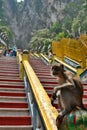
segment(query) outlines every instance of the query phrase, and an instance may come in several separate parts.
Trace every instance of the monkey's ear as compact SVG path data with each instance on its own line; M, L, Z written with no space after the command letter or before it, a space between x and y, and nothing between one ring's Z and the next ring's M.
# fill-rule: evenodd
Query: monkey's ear
M64 71L64 65L62 64L60 64L61 70Z
M52 70L57 68L57 65L53 65L52 68Z

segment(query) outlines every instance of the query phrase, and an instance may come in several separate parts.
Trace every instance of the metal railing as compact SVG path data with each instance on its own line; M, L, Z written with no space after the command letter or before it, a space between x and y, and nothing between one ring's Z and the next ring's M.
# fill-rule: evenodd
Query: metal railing
M71 59L77 61L75 62L79 62L79 65L80 63L82 69L85 69L87 66L85 65L87 65L86 61L87 55L87 36L81 36L77 39L64 38L60 40L62 41L53 41L52 46L53 54L55 54L60 60L64 61L64 58L65 56L71 58Z
M29 106L31 110L32 119L33 127L34 130L40 129L41 130L57 130L56 121L56 117L58 116L58 112L57 111L51 104L50 98L48 96L42 85L34 72L30 64L29 63L28 59L29 59L28 51L24 51L22 56L20 53L17 53L17 57L18 61L20 74L20 78L23 78L24 80L25 87L26 89L27 97L29 104Z
M40 58L44 63L48 65L49 63L50 65L51 60L47 57L41 53L40 54Z

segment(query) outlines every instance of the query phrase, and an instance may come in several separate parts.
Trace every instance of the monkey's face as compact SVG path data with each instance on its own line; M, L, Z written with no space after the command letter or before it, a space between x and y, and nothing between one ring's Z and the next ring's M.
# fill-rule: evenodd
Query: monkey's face
M55 66L52 66L52 75L57 76L58 76L61 70L61 67L57 65L53 65Z

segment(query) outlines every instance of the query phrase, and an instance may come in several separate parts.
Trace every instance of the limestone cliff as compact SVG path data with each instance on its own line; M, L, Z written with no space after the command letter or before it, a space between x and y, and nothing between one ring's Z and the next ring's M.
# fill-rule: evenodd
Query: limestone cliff
M26 0L23 2L19 3L18 4L16 0L4 0L4 4L3 7L5 11L5 13L9 26L12 30L14 37L14 42L15 42L19 45L20 45L20 43L22 48L27 47L27 43L28 43L31 37L31 34L33 30L36 30L44 28L49 28L53 23L57 21L57 20L62 18L61 11L64 7L66 2L65 1L61 3L61 0ZM22 44L23 42L25 44Z

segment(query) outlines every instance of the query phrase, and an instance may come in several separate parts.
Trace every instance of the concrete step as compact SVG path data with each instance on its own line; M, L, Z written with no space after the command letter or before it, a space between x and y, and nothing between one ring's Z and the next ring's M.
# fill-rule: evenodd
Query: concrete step
M0 127L2 125L6 126L7 125L17 125L15 126L22 125L31 125L32 124L31 120L31 116L1 116L0 114Z
M0 81L8 81L11 82L9 81L14 82L24 82L18 78L10 78L6 77L4 78L0 78Z
M1 66L0 64L0 72L3 71L17 71L18 73L18 67L9 67L11 68L7 67L6 69L6 66Z
M7 69L6 67L6 69L0 68L1 69L0 72L1 73L11 73L18 74L18 69L9 69L11 68Z
M6 96L19 97L26 97L26 93L24 92L14 92L8 91L10 92L2 91L4 92L0 92L0 96Z
M28 116L30 112L29 111L28 109L23 109L19 108L21 109L16 109L4 108L0 108L0 116Z
M27 98L25 97L19 97L7 96L0 96L0 103L5 101L6 102L26 102L27 100Z
M8 82L10 81L0 81L0 85L17 85L15 86L19 85L17 86L21 85L19 86L24 85L23 82L24 81L17 82L15 81L11 82L13 81Z
M6 80L10 79L14 80L12 79L20 79L19 76L13 76L15 75L11 76L6 77L8 76L7 75L3 75L1 76L0 74L0 79L6 79Z
M0 102L0 108L28 108L28 103L26 102L9 102L3 101L5 102Z
M25 92L25 88L6 88L0 87L0 92L4 91L8 92L7 91L17 92L15 91L20 92Z
M1 125L3 126L0 126L0 130L33 130L33 129L32 125L26 125L28 126L24 125L19 126L21 125L16 126L12 125L12 126L7 125L5 126Z
M16 58L12 58L5 56L7 57L0 57L0 130L33 130L32 123L32 119L30 115L29 107L27 101L26 93L23 81L19 79L19 73L18 66L16 62Z
M24 84L19 85L21 84L0 84L0 88L1 88L5 89L3 88L7 89L5 88L10 89L24 89Z

